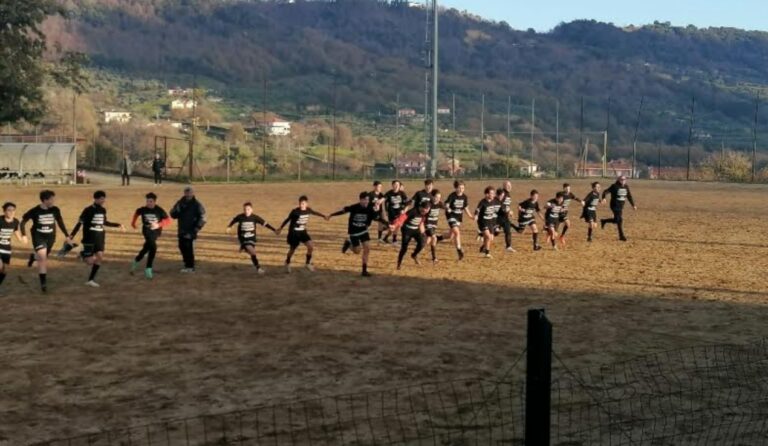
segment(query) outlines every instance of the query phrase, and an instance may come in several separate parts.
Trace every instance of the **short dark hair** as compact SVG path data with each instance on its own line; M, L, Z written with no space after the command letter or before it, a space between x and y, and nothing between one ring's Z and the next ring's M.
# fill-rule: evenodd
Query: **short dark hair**
M375 187L378 186L382 184L381 181L376 180L376 181L373 182L373 186Z
M598 185L600 185L600 182L596 182L598 181L594 182L591 185L592 188L594 188Z
M308 201L308 196L304 195L303 195L299 197L299 202L303 202L304 200L304 202Z
M419 204L419 208L430 208L431 206L430 202L426 201L423 202Z
M459 180L455 180L453 184L454 189L455 188L457 188L461 185L463 185L465 184L464 181Z
M359 199L368 198L368 193L364 191L359 193Z
M565 197L565 193L561 191L562 192L557 192L556 194L556 198L563 198Z
M535 194L539 194L538 190L534 189L530 191L530 194L531 196Z
M146 200L147 199L157 200L157 196L155 193L151 192L147 193L145 196Z
M106 198L106 194L105 191L99 190L98 190L93 194L93 198L96 199Z
M434 181L431 179L427 179L424 181L424 185L426 186L434 184Z
M437 189L433 189L431 192L431 194L433 197L439 195L437 194L441 194L439 190Z
M399 184L402 183L398 180L394 180L390 183L393 185L397 183Z
M41 202L44 201L48 200L51 198L55 197L55 193L51 190L44 190L40 192L39 197Z
M5 203L4 203L2 208L4 212L5 211L10 207L16 208L16 205L12 202L7 202Z
M492 186L487 186L484 191L485 195L486 194L493 191L494 193L496 189Z
M250 201L243 203L243 207L253 207L252 203Z
M564 183L563 185L563 189L564 188L570 187L570 184L568 183Z

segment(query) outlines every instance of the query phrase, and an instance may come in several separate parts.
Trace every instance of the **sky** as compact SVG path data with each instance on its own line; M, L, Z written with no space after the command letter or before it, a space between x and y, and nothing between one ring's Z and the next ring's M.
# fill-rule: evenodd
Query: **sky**
M538 31L549 31L560 23L580 19L592 19L605 22L611 22L618 26L648 24L655 21L670 22L674 25L686 26L692 24L698 27L719 26L733 27L754 30L768 31L768 0L644 0L638 1L616 0L537 0L524 2L519 0L438 0L439 5L464 10L494 21L505 21L516 29L534 28Z

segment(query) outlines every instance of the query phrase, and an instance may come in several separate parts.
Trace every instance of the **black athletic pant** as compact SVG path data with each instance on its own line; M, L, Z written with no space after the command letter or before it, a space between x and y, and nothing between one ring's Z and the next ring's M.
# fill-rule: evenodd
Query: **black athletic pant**
M503 230L505 237L505 244L506 248L512 247L512 225L511 221L507 218L500 218L498 221L499 225Z
M195 268L194 240L180 237L179 240L179 249L181 252L183 259L185 268Z
M162 173L160 172L154 172L154 183L157 184L162 184Z
M402 239L401 246L398 257L398 264L401 264L404 257L408 249L409 244L412 239L416 241L416 247L411 257L416 257L420 253L424 246L424 238L422 234L418 231L411 231L407 230L402 232Z
M146 254L147 258L146 268L152 268L154 260L156 255L157 249L157 235L152 232L144 234L145 242L141 250L138 254L135 259L136 262L140 262Z
M130 174L124 171L121 176L123 186L130 185Z
M604 220L607 223L613 223L617 225L618 230L620 238L624 238L623 223L623 208L611 208L613 214L613 218Z

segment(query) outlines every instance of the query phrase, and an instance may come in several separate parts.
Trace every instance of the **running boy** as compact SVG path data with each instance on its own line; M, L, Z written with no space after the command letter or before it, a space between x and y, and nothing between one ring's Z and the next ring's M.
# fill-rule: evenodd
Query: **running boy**
M151 192L145 195L146 202L144 206L136 210L132 219L131 224L132 228L137 230L137 221L141 218L141 230L145 241L142 248L132 262L131 269L132 274L137 268L146 255L147 259L144 274L147 279L153 279L153 266L157 251L157 239L162 235L162 229L170 225L172 221L170 217L164 209L157 205L157 195Z
M408 197L402 189L402 182L395 180L391 182L393 188L384 195L384 201L388 222L391 224L402 214L406 211L406 207L409 202ZM387 233L383 240L386 242L391 232L392 237L392 244L395 244L397 240L397 231L390 231L387 227Z
M87 265L91 266L91 270L86 285L92 287L97 287L101 286L95 280L97 274L103 260L103 256L105 248L105 227L115 227L125 231L125 227L121 224L108 221L105 208L103 206L106 200L106 193L103 191L96 191L93 195L94 203L83 210L76 225L71 233L70 238L74 238L82 226L83 230L82 243L82 250L80 254Z
M538 242L538 228L536 224L536 216L543 219L538 201L539 195L538 191L534 189L530 193L530 198L518 204L518 232L523 233L526 227L530 227L532 232L533 248L534 252L542 249Z
M597 206L603 201L600 196L601 186L599 182L595 182L591 183L592 189L584 200L585 205L583 209L581 218L588 224L588 233L587 242L592 242L593 238L593 230L597 228Z
M485 196L478 204L475 212L474 217L478 225L478 229L481 234L483 239L483 243L480 249L485 258L492 258L490 251L498 223L498 214L502 204L495 198L496 194L496 190L491 186L487 186L484 191Z
M512 246L512 230L518 230L517 226L512 223L511 212L512 214L512 198L511 193L512 185L510 181L505 181L502 188L497 191L497 198L500 203L498 218L498 228L504 231L505 239L505 247L507 252L516 252Z
M607 194L611 194L610 207L614 216L610 219L601 219L601 228L604 228L607 223L616 224L618 229L619 237L619 241L627 241L623 228L623 209L626 201L629 201L633 209L638 210L636 206L627 183L627 178L622 174L615 183L602 193L602 199L604 200Z
M424 189L417 191L411 199L412 204L415 209L424 203L429 203L432 201L432 197L431 193L433 189L434 185L433 180L429 179L424 181Z
M438 234L437 231L441 209L445 209L445 205L441 200L441 193L436 188L431 191L432 199L430 206L430 210L427 216L425 224L425 230L426 242L431 251L431 257L433 264L439 263L436 254L436 246L438 242L442 241L444 237Z
M47 261L56 238L56 228L57 224L65 236L67 243L71 244L72 240L64 224L59 208L55 206L55 193L50 190L42 190L39 196L41 204L27 211L22 217L20 228L22 236L26 235L25 228L28 221L32 221L31 231L32 245L34 253L30 254L27 266L31 267L37 261L41 289L42 293L47 293Z
M22 236L20 230L20 224L19 220L15 218L16 204L7 201L3 206L3 216L0 220L0 284L1 286L7 274L7 268L10 263L12 251L12 237L14 236L25 245L28 242L26 236Z
M229 234L232 227L237 224L237 235L240 246L240 251L248 253L256 270L257 274L264 274L265 270L260 266L255 248L257 240L256 235L256 226L259 225L271 230L277 235L277 230L269 224L260 216L253 214L253 208L252 203L248 202L243 204L243 212L232 219L226 229L226 233Z
M563 224L563 228L560 234L559 240L563 248L566 244L566 240L565 236L571 225L568 215L569 207L572 201L577 201L583 207L585 203L584 201L578 199L572 191L569 183L563 183L563 204L559 219L559 223Z
M359 202L345 207L341 210L329 215L329 219L335 216L343 215L349 212L348 231L348 239L345 240L341 251L345 253L351 248L355 254L359 254L362 246L362 277L370 277L371 275L368 271L368 262L370 251L370 240L369 229L371 224L375 220L381 224L389 224L381 217L379 205L370 206L370 194L362 191L359 195Z
M565 193L561 191L557 193L555 198L548 201L545 216L545 229L547 233L547 241L550 241L554 250L557 250L557 239L558 235L557 231L560 223L560 218L564 208L564 199Z
M419 265L418 255L423 248L423 234L425 231L425 221L430 209L429 202L425 202L411 209L406 213L397 218L390 228L393 231L402 226L402 240L397 262L397 269L400 270L403 259L406 253L411 240L416 240L416 246L411 256L415 263Z
M309 221L309 216L314 215L323 218L327 221L330 218L309 208L308 203L308 197L303 195L299 199L299 206L291 211L280 227L277 232L278 236L286 225L289 225L289 230L287 238L287 242L289 246L289 250L287 254L285 264L287 273L291 273L291 261L292 257L299 245L304 244L307 249L305 268L310 271L314 271L314 267L312 263L313 247L313 242L307 230L307 226Z
M373 190L367 194L369 199L369 203L368 206L376 209L379 214L383 214L383 204L385 195L382 192L382 183L377 180L373 182ZM377 243L384 243L383 238L382 238L385 231L389 224L382 224L380 221L378 226Z
M450 194L445 202L446 215L450 230L450 239L454 242L459 260L463 260L464 256L461 241L461 226L464 214L473 219L473 215L469 209L469 199L465 193L465 185L463 181L456 180L453 185L455 190Z

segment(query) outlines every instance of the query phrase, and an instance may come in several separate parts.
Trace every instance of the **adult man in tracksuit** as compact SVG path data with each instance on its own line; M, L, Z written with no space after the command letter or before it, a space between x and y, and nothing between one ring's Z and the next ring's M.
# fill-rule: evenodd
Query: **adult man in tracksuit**
M611 194L610 207L613 213L614 217L610 219L601 219L601 228L604 228L607 223L617 224L620 241L627 241L623 229L623 209L626 201L629 201L634 210L638 210L635 204L628 185L626 177L621 175L618 180L602 193L602 199L604 200L607 194Z
M204 207L195 197L193 188L190 185L184 188L184 195L173 207L170 213L170 217L177 220L179 246L184 262L184 268L180 271L183 273L195 273L195 267L194 242L197 238L198 234L206 223L206 212Z

